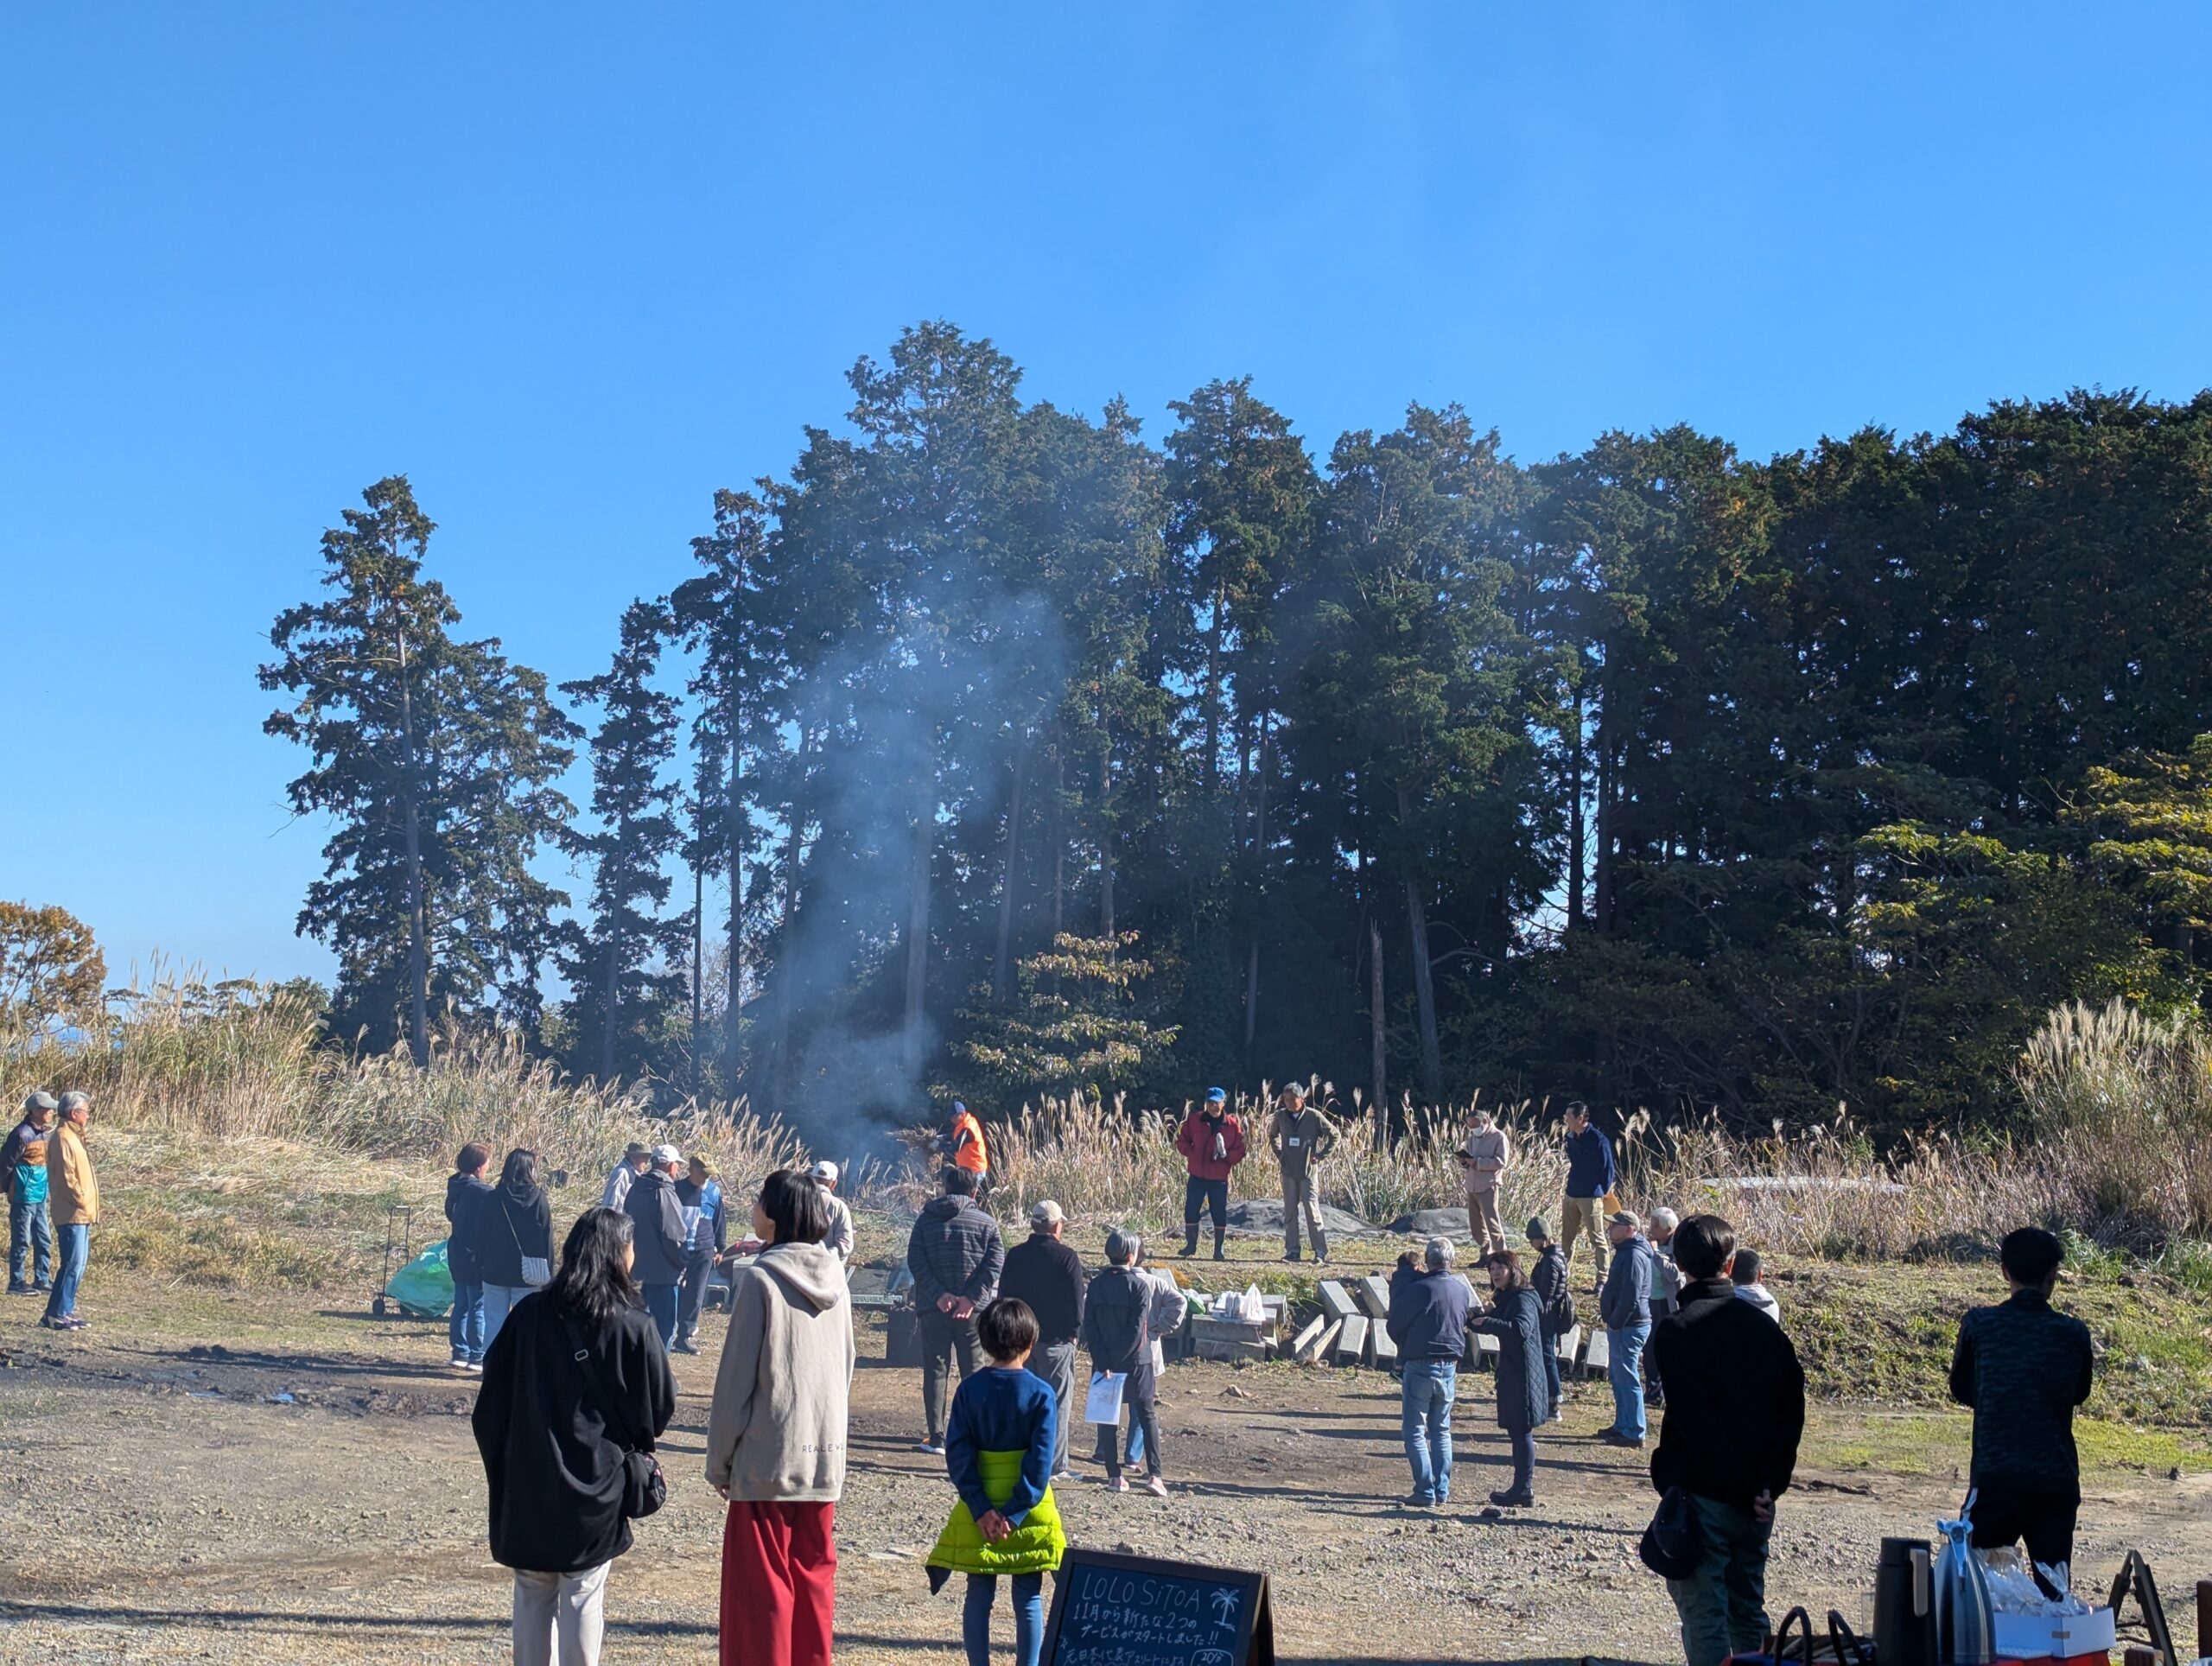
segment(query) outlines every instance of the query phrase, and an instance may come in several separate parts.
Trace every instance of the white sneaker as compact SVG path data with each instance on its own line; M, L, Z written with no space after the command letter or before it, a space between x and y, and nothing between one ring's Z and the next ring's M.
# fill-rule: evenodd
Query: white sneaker
M1168 1489L1163 1478L1158 1475L1152 1475L1147 1478L1144 1485L1147 1491L1156 1497L1164 1498L1168 1496Z
M484 1374L484 1364L480 1361L473 1361L468 1363L465 1368L469 1374L480 1375Z
M1116 1493L1125 1493L1130 1491L1126 1478L1116 1476L1109 1482L1109 1491Z

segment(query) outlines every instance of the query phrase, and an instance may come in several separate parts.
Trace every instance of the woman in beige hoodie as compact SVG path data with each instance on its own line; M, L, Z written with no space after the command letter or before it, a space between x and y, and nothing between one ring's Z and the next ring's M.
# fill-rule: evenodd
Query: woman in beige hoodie
M720 1658L723 1666L830 1666L836 1564L832 1523L845 1472L849 1394L855 1356L849 1297L842 1262L822 1242L830 1223L826 1198L806 1171L782 1169L768 1176L753 1208L753 1232L765 1246L755 1262L733 1271L731 1318L715 1386L707 1441L707 1478L728 1502L721 1586Z

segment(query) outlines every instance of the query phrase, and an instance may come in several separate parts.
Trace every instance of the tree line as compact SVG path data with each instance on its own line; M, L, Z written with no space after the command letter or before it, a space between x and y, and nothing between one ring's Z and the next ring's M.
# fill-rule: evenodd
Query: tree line
M2212 837L2212 392L2180 404L2100 391L1993 404L1939 436L1869 429L1760 461L1690 428L1603 435L1581 453L1524 465L1459 407L1411 405L1395 430L1345 432L1321 456L1243 378L1198 388L1156 445L1119 401L1092 418L1022 397L1019 368L989 341L931 322L855 366L844 423L809 429L789 471L716 496L688 567L622 614L606 671L555 689L461 621L425 563L432 528L403 476L378 481L322 540L325 595L280 615L261 682L286 698L265 727L310 751L292 802L336 823L298 925L337 953L333 1027L368 1046L428 1049L440 1021L509 1025L575 1069L785 1110L912 1116L930 1089L999 1103L1078 1084L1175 1100L1205 1083L1315 1073L1373 1102L1557 1094L1760 1122L1853 1115L1880 1127L2004 1116L2021 1041L2056 1001L2117 995L2178 1010L2201 1001ZM588 814L563 788L582 754Z

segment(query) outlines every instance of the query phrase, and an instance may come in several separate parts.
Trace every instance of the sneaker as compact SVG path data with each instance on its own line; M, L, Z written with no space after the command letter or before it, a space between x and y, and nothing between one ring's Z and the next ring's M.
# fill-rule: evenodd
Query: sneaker
M1631 1437L1618 1430L1608 1429L1601 1434L1598 1438L1601 1443L1623 1449L1642 1451L1646 1442L1641 1438Z
M58 1319L49 1315L42 1315L39 1323L45 1328L60 1331L66 1331L79 1328L79 1322L67 1318Z
M7 1292L8 1295L29 1297L38 1294L32 1285L25 1284L11 1284L8 1288Z
M1491 1492L1489 1496L1492 1504L1503 1507L1532 1507L1535 1502L1531 1491L1516 1489L1510 1489Z
M1168 1490L1163 1478L1155 1474L1148 1476L1144 1485L1145 1490L1155 1497L1164 1498L1168 1496Z
M1048 1478L1050 1485L1073 1485L1079 1482L1080 1477L1071 1470L1063 1470L1056 1472Z
M480 1376L484 1373L484 1364L480 1360L471 1360L464 1368L467 1373Z
M1401 1501L1404 1507L1414 1509L1429 1509L1434 1507L1436 1501L1433 1497L1412 1493Z
M674 1344L672 1351L690 1355L697 1355L700 1351L689 1338L680 1339Z
M456 1353L449 1359L449 1368L455 1370L466 1370L470 1362L465 1355Z
M923 1454L941 1457L944 1455L945 1448L942 1444L925 1440L914 1447L913 1451Z
M1121 1476L1115 1476L1108 1482L1108 1490L1112 1492L1120 1493L1127 1493L1129 1490L1127 1479Z

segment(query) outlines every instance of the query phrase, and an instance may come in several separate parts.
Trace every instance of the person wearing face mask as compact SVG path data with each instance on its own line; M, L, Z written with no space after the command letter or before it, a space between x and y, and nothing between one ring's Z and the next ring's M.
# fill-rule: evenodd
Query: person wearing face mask
M1217 1087L1208 1090L1203 1107L1191 1113L1177 1135L1176 1148L1187 1164L1185 1219L1186 1241L1181 1255L1186 1258L1197 1253L1202 1215L1210 1210L1212 1217L1215 1260L1225 1260L1226 1214L1230 1176L1247 1154L1246 1139L1239 1119L1228 1109L1226 1091Z

